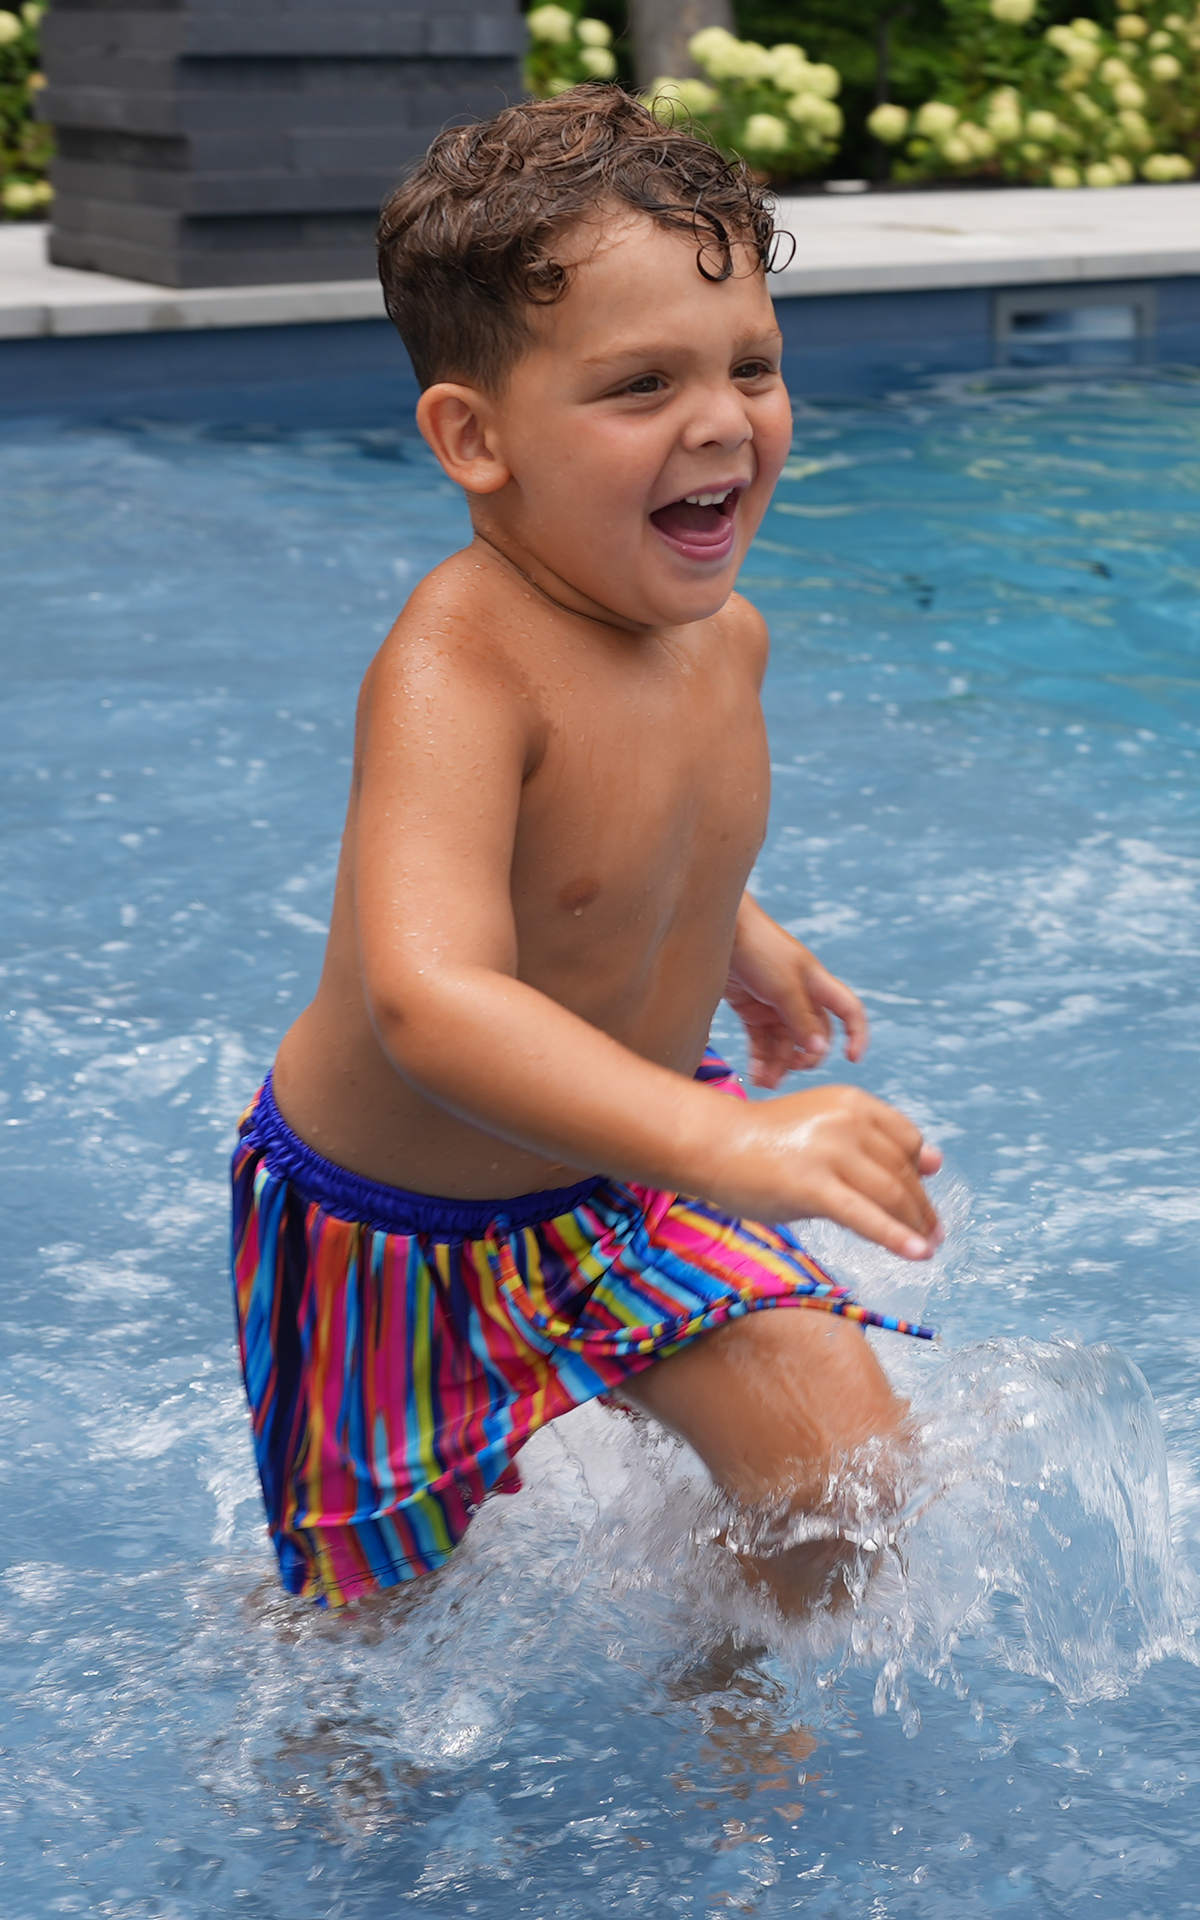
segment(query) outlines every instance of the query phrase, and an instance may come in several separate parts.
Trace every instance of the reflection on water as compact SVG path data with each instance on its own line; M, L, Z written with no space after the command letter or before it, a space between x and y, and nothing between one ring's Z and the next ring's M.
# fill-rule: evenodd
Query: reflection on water
M233 1352L224 1252L224 1164L236 1115L315 976L336 853L356 679L407 586L463 533L461 510L417 446L399 436L222 436L146 425L7 430L0 446L5 492L6 854L2 1465L6 1501L0 1814L6 1915L215 1916L614 1915L1172 1915L1186 1910L1200 1768L1195 1627L1200 1452L1194 1323L1200 858L1196 854L1200 399L1192 378L1006 379L948 384L886 405L801 409L795 455L744 579L776 635L768 697L776 778L772 833L755 881L766 904L865 990L876 1039L859 1079L909 1107L946 1147L947 1246L932 1269L909 1270L825 1227L812 1243L871 1302L942 1326L939 1348L879 1342L920 1430L908 1485L852 1612L788 1626L731 1578L721 1512L692 1457L644 1423L586 1407L529 1446L523 1494L485 1507L460 1554L436 1580L340 1622L307 1613L277 1590L262 1532Z

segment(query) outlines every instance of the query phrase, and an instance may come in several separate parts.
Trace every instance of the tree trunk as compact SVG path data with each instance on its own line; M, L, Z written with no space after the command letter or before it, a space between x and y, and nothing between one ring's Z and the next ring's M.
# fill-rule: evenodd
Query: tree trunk
M730 0L630 0L630 7L636 78L639 86L648 87L656 78L696 76L701 71L687 54L687 43L691 36L703 28L716 25L734 31L734 20Z

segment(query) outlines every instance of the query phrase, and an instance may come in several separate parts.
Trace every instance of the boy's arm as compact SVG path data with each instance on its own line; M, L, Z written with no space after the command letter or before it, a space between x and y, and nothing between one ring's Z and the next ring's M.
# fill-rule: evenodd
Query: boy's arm
M401 1075L438 1104L497 1135L578 1168L707 1198L733 1214L772 1221L827 1216L906 1257L925 1258L938 1242L937 1220L920 1180L941 1162L909 1120L856 1088L826 1088L749 1107L641 1058L520 979L509 881L521 786L537 759L536 721L508 663L465 649L460 635L447 633L383 655L372 671L356 825L356 894L362 975L378 1038Z
M739 910L736 936L725 997L745 1025L751 1052L751 1077L757 1086L776 1088L786 1073L818 1065L828 1051L831 1036L830 1013L845 1027L847 1059L857 1062L869 1045L869 1026L864 1008L854 991L824 968L815 955L768 916L751 894L745 893Z

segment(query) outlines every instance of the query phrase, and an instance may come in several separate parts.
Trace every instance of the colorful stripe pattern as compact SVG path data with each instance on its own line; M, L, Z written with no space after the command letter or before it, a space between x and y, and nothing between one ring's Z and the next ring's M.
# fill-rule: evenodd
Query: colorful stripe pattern
M929 1330L858 1307L786 1230L735 1220L701 1202L602 1179L556 1217L512 1228L499 1201L493 1222L476 1238L434 1231L397 1232L346 1217L305 1193L293 1166L290 1178L254 1117L265 1100L287 1134L267 1088L244 1116L234 1160L234 1285L241 1356L265 1506L286 1589L335 1607L368 1590L395 1585L444 1563L489 1492L517 1490L516 1453L536 1429L732 1318L776 1306L805 1306L928 1338ZM728 1069L712 1056L702 1076L740 1092ZM411 1199L429 1209L429 1199L379 1187L380 1204ZM288 1135L298 1153L335 1176L340 1172Z

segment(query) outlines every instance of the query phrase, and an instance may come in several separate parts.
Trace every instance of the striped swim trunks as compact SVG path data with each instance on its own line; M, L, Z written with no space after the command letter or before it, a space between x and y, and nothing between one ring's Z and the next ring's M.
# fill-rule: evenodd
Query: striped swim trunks
M407 1192L351 1174L315 1153L288 1128L275 1103L269 1076L241 1123L233 1164L233 1276L240 1352L269 1527L286 1589L331 1607L434 1569L448 1558L488 1493L519 1490L515 1456L534 1431L736 1316L778 1306L805 1306L923 1336L928 1330L858 1307L785 1228L747 1223L683 1196L595 1177L570 1188L500 1201L456 1201ZM727 1066L710 1051L697 1076L731 1092L742 1092Z

